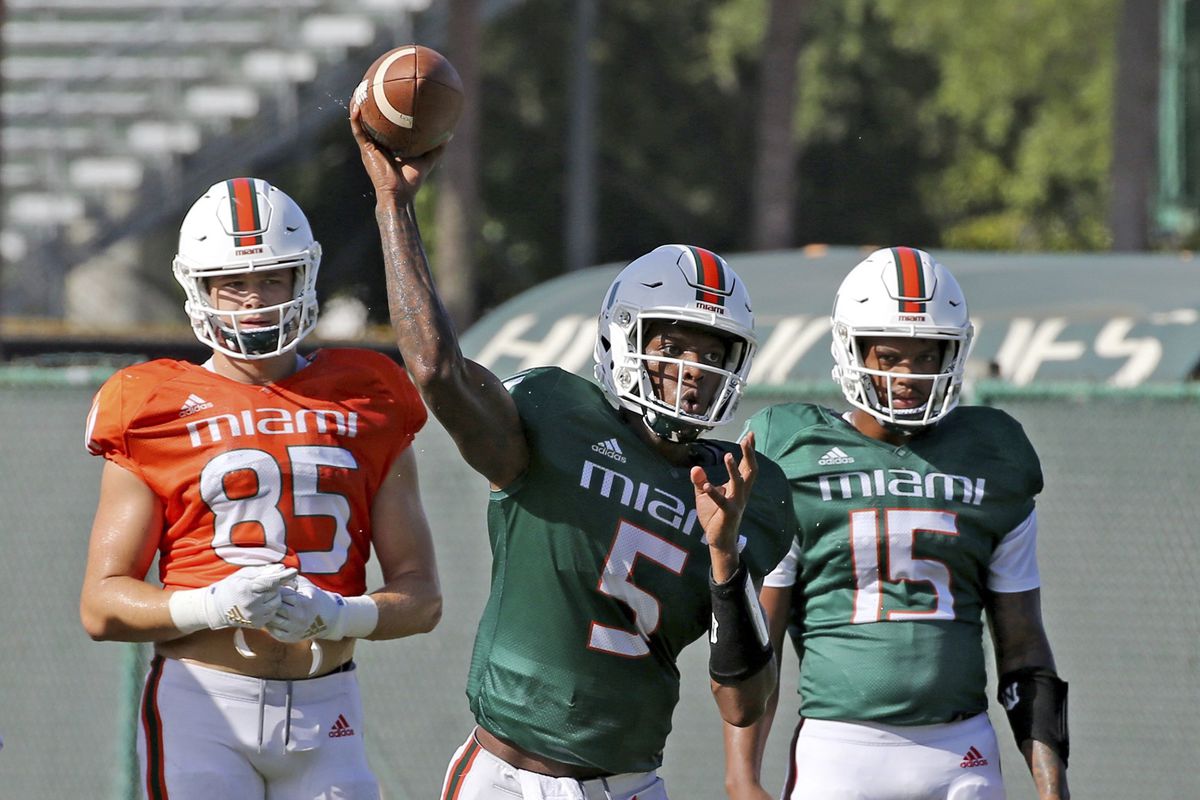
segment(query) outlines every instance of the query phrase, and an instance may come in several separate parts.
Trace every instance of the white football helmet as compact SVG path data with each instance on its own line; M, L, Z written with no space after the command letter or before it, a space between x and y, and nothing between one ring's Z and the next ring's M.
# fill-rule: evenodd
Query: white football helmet
M867 412L887 426L912 429L935 424L958 405L964 370L974 331L963 292L949 271L925 252L904 246L877 250L853 268L844 279L836 295L832 315L832 352L835 363L832 374L850 404ZM932 384L927 402L916 409L895 409L891 381L886 381L887 397L879 397L873 377L896 377L892 372L868 369L864 364L865 349L862 337L906 337L937 340L945 343L940 371L926 375L906 374L905 378L929 380Z
M742 281L717 254L700 248L675 244L661 246L629 263L611 284L600 311L594 353L596 377L612 405L638 413L653 432L672 441L683 442L695 439L704 431L731 421L749 372L756 345L749 295ZM706 329L729 342L725 363L721 367L698 365L724 378L707 411L697 416L682 410L682 381L673 398L659 398L655 392L646 365L650 363L682 364L681 360L644 354L647 323L658 320L684 323Z
M178 249L173 265L174 275L187 294L185 307L198 340L231 357L247 360L267 358L291 351L316 325L318 310L315 287L322 251L301 208L286 194L263 180L243 177L214 183L191 207L181 225ZM267 308L218 312L211 303L206 280L213 277L283 269L293 268L293 299ZM247 316L277 315L276 324L252 327L241 324Z

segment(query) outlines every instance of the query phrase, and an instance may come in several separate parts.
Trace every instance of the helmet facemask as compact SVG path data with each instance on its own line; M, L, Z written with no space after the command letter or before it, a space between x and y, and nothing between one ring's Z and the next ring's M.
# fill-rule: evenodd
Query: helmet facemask
M314 239L301 209L283 192L259 179L239 178L217 183L192 206L181 227L179 251L174 262L174 275L188 296L184 305L198 339L215 350L236 359L253 360L274 357L293 350L316 325L318 310L315 288L322 248ZM293 280L291 298L276 305L252 309L218 310L211 301L209 279L290 268ZM265 325L247 325L242 321L249 317L263 317L272 321Z
M662 438L676 442L692 441L708 430L731 421L749 373L755 346L752 314L742 281L714 253L681 245L665 245L630 263L612 285L600 315L595 352L595 374L612 405L638 413L651 431ZM648 329L657 322L685 325L722 339L727 350L722 365L714 365L646 353ZM687 388L682 376L686 368L720 376L720 381L703 413L690 413L683 408ZM669 397L659 397L654 373L668 367L677 370L675 390Z
M186 307L194 325L199 320L205 334L199 338L231 357L249 360L272 357L292 350L315 323L316 311L315 288L304 284L311 281L312 269L306 264L289 267L269 267L249 271L287 270L291 273L293 290L290 298L274 305L237 309L219 309L213 304L209 281L214 277L226 277L246 272L194 270L198 292L195 298L190 291ZM268 324L246 324L247 318L267 318Z
M875 251L851 271L844 280L836 298L832 318L832 353L835 363L833 375L849 404L870 414L888 429L910 432L936 423L950 413L960 400L963 376L974 332L962 291L948 270L923 251L902 247ZM928 373L871 369L866 363L868 340L888 338L931 340L941 344L940 367ZM898 380L929 383L926 402L916 408L897 408L894 384Z
M615 374L618 388L629 387L622 397L640 407L645 424L656 434L671 441L690 441L731 417L739 399L744 385L743 367L748 347L744 341L720 333L699 324L680 323L717 336L725 343L726 355L721 366L647 353L648 338L647 331L658 321L679 322L675 318L658 316L651 313L639 315L623 359ZM720 381L704 412L691 414L683 408L687 385L683 378L685 370L696 370L719 377ZM669 367L675 370L674 391L663 397L655 385L663 386L666 377L660 377Z
M869 368L866 362L871 336L851 336L834 330L834 349L843 351L845 365L841 371L841 384L847 400L854 406L870 413L885 427L909 431L931 425L949 413L958 403L967 342L954 338L914 336L910 338L937 341L941 346L942 354L939 370L930 373L904 372ZM924 382L929 385L922 405L910 408L897 408L895 382L901 380L910 383ZM897 336L892 332L887 338Z

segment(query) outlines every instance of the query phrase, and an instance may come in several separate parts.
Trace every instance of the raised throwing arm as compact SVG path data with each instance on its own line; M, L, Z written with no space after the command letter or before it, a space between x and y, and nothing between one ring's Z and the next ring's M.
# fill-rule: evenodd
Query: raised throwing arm
M391 323L405 366L429 408L450 434L467 463L497 487L506 486L524 472L530 457L515 403L498 377L462 355L454 326L436 290L412 206L412 200L442 154L442 147L416 159L401 160L381 150L362 130L357 106L351 109L351 127L376 195L376 217L381 239Z

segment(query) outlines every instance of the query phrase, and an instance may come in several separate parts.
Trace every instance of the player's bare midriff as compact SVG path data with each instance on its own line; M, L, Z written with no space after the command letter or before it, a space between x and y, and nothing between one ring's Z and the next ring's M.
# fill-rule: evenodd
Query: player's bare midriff
M605 777L609 774L539 756L528 751L477 726L475 730L475 738L483 748L516 768L545 775L583 780Z
M354 640L319 641L320 661L315 672L311 672L314 661L313 649L308 641L292 644L280 642L263 631L241 628L200 631L178 639L157 643L156 652L164 657L180 659L223 671L265 679L295 680L327 674L350 659L354 649ZM235 637L238 630L244 633L244 649L254 657L247 657L240 652Z

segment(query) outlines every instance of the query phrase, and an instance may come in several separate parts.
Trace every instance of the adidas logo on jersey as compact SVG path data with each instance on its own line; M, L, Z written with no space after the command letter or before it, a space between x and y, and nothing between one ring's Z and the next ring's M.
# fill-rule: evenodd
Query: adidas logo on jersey
M965 768L970 768L987 766L989 762L977 748L973 746L964 754L960 767Z
M186 417L213 407L213 403L205 400L195 394L190 394L180 409L179 413L179 417Z
M822 456L817 463L823 466L854 463L855 459L847 454L840 447L834 447Z
M343 715L339 714L337 719L332 726L328 733L328 738L334 738L350 736L354 736L355 732Z
M623 454L616 439L614 438L591 445L592 452L593 451L622 463L626 463L627 459Z

